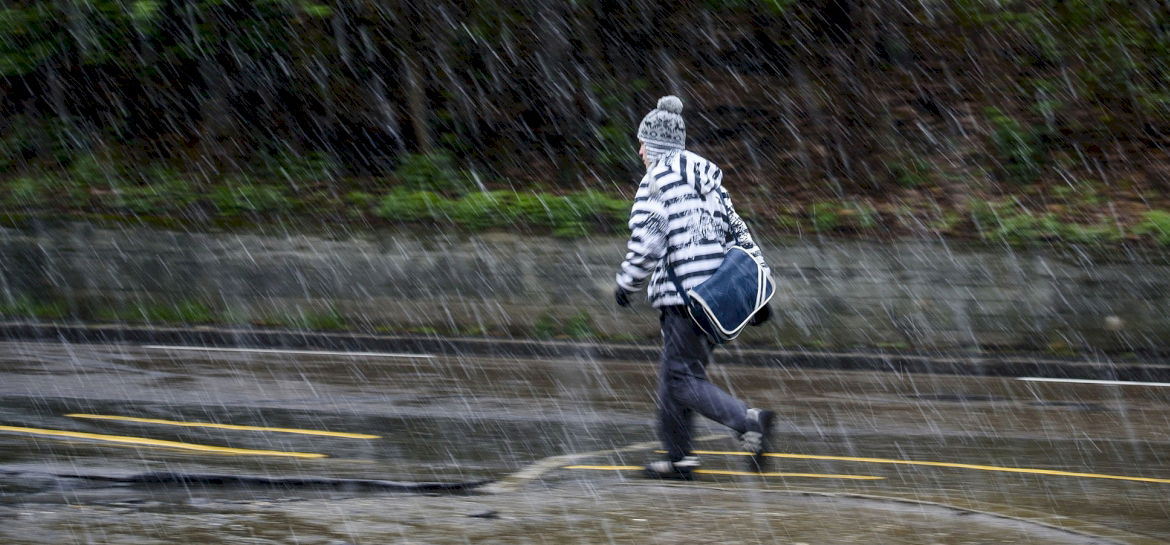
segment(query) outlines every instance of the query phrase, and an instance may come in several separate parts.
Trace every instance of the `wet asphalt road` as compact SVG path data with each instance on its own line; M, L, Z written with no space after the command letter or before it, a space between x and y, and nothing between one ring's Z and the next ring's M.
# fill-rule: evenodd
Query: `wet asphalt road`
M353 356L270 352L207 352L133 346L0 343L0 521L0 543L167 543L178 538L211 543L557 542L998 543L1170 543L1170 387L1030 382L1015 379L715 366L712 377L754 405L773 407L782 415L773 476L735 474L746 468L724 429L700 421L704 468L716 472L679 487L644 481L628 469L653 457L653 362L466 358L425 354ZM498 481L467 496L388 492L352 480L456 483L486 480ZM157 473L268 478L268 484L211 482L143 483L133 477Z

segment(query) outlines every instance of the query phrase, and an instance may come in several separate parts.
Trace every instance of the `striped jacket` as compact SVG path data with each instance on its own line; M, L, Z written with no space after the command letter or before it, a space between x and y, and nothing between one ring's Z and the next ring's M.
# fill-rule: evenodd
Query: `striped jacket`
M684 304L682 298L666 273L663 265L668 253L671 266L683 287L688 290L708 279L721 263L726 250L737 244L760 258L760 250L754 242L746 225L735 211L727 191L721 186L722 172L715 164L690 151L680 151L666 155L650 167L640 183L633 206L629 223L632 233L627 246L628 251L616 277L617 284L626 290L635 291L641 288L649 277L648 298L653 307Z

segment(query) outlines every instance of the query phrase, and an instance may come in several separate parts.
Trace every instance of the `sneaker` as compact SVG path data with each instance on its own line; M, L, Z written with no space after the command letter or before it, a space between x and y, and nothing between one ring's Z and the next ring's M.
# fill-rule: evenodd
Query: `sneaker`
M686 456L682 460L675 462L667 460L663 460L652 462L646 465L643 471L643 475L649 478L661 479L690 480L694 480L694 470L698 468L700 464L699 459L694 456Z
M753 471L762 471L766 464L765 454L770 451L775 415L774 411L753 408L747 410L747 419L748 429L739 436L741 449L751 454L749 461L750 466Z

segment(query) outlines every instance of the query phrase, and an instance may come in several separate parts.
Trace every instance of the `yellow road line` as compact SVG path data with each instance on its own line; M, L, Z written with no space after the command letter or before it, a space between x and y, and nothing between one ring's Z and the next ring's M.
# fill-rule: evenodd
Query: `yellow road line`
M326 458L326 454L280 451L243 449L205 445L128 436L122 436L76 432L60 430L7 426L0 426L0 432L23 433L27 434L66 437L151 446L164 447L234 455L259 455L304 458Z
M700 474L745 476L819 478L863 480L880 480L886 478L877 476L826 474L804 473L751 472L728 470L698 469L693 472ZM562 467L566 469L599 470L611 471L642 470L641 466L617 466L595 465L571 465Z
M141 348L174 351L190 351L213 352L275 354L290 354L324 356L369 357L408 358L435 359L436 355L428 354L396 353L361 352L331 351L307 350L276 349L240 348L212 347L204 346L179 346L145 345Z
M1170 479L1073 472L1056 470L1024 468L941 462L859 457L778 453L768 453L764 456L780 458L839 461L941 467L1003 472L1075 477L1105 479L1170 484ZM708 455L720 455L751 456L750 452L736 451L722 451L694 450L693 454Z
M122 416L73 413L64 416L75 418L110 420L169 425L187 427L199 427L238 430L275 432L348 438L361 439L377 439L381 436L364 434L289 428L263 427L200 422L190 422Z

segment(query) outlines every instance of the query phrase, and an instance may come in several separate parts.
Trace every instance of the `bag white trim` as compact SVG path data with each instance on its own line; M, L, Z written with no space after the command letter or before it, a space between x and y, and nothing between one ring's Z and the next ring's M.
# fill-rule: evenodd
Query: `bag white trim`
M687 291L684 297L693 300L701 306L708 322L714 325L725 341L733 340L747 325L758 311L769 302L776 292L774 282L761 260L739 245L729 247L728 252L737 249L743 252L750 257L757 267L756 300L753 311L749 313L745 320L732 329L727 329L714 315L708 303L701 296L694 292L694 288ZM690 310L690 305L686 305L688 309L688 313L701 330L703 326ZM771 293L767 293L769 283L773 286Z

